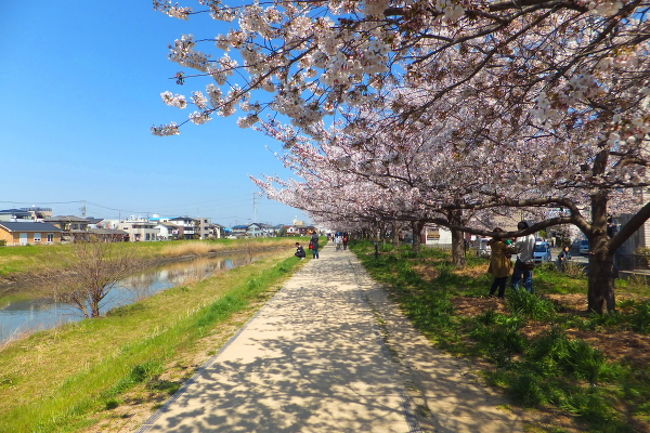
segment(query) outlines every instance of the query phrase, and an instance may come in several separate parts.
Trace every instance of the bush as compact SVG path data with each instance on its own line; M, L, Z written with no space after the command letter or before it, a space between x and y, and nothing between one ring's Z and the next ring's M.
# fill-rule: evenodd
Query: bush
M523 406L534 407L541 405L547 402L546 394L543 383L543 378L529 372L515 374L515 375L510 378L508 392L512 398Z
M635 331L643 333L650 333L650 301L646 301L634 304L634 311L631 315L630 320L632 328Z
M523 325L523 321L520 318L501 314L489 311L478 317L474 330L469 335L475 340L480 351L491 358L499 365L505 365L509 364L513 355L522 352L526 345L526 339L519 331Z
M592 383L617 377L621 374L620 370L607 362L601 352L593 348L583 340L569 340L562 328L556 327L531 342L528 352L528 360L539 373L544 376L555 376L560 377L568 375L575 379L588 381Z
M556 312L554 304L550 301L528 292L524 290L513 290L508 297L507 302L510 309L513 313L519 316L536 320L550 320L555 316Z
M0 247L6 246L6 240L0 240Z

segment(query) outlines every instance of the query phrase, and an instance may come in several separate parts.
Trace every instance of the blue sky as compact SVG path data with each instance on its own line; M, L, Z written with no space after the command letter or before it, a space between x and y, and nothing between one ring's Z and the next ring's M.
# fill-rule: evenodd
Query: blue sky
M217 118L202 126L187 125L178 137L157 137L150 135L150 125L184 120L190 109L181 111L163 104L158 94L166 90L186 93L204 86L189 84L180 88L170 79L181 67L167 59L168 45L185 32L198 37L213 37L225 30L206 16L181 22L154 11L150 1L119 0L108 2L71 0L63 2L5 2L0 17L0 92L2 99L0 106L0 162L0 208L22 207L33 204L51 206L57 214L79 214L80 200L88 200L88 214L107 218L123 216L135 213L158 213L164 216L190 215L207 216L222 224L246 223L253 220L253 194L259 189L249 180L248 175L291 175L272 154L279 144L257 132L236 126L237 117ZM262 198L256 198L257 220L270 223L290 223L294 216L305 217L301 212Z

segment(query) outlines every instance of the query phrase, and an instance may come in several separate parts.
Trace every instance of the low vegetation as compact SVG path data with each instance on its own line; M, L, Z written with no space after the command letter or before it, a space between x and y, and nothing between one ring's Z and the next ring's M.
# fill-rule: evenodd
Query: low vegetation
M440 347L458 356L473 357L483 368L487 382L504 390L516 405L525 408L529 432L559 432L626 433L650 431L650 294L646 281L618 281L619 310L609 315L586 314L586 280L579 272L569 275L557 272L552 264L541 265L535 272L535 294L508 289L505 301L487 297L490 281L486 259L469 258L466 269L454 269L447 253L440 250L424 249L417 254L407 248L398 250L386 245L379 257L375 257L372 244L359 242L352 247L372 275L386 285L415 325Z
M210 346L205 344L206 339L226 329L234 333L233 316L240 321L248 317L291 272L300 261L285 250L247 266L236 268L218 276L194 284L173 288L134 304L116 309L100 320L86 320L35 334L9 344L0 351L0 433L36 433L71 432L87 428L101 418L101 414L118 409L124 402L124 396L131 390L139 386L166 396L178 389L180 382L165 380L166 371L177 360L197 351L214 353L225 338ZM191 372L185 371L186 378Z
M269 248L275 246L293 246L297 238L291 237L284 238L230 239L173 241L163 242L135 242L110 244L113 249L128 251L132 256L144 259L152 259L158 257L175 257L187 255L202 255L229 250L254 250L260 248ZM25 273L32 273L62 268L65 264L74 254L74 244L58 244L56 245L36 245L0 248L0 277L8 278ZM307 238L300 238L302 242Z

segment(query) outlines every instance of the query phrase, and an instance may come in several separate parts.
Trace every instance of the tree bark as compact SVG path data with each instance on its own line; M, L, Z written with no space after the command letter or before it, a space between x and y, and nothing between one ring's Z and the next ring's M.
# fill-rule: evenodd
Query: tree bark
M412 233L412 248L414 252L419 253L421 248L421 238L420 238L424 225L424 221L411 221Z
M452 256L452 262L455 267L463 268L467 265L464 244L464 232L457 229L451 229L452 241L451 250ZM459 226L463 224L462 217L462 210L454 210L456 211L451 211L448 217L451 224Z
M399 224L395 221L392 226L393 242L393 246L396 248L400 247L399 228Z
M588 310L600 314L615 311L614 272L613 255L606 252L601 253L591 254L589 262L588 289Z
M587 235L590 246L590 252L588 276L588 310L599 314L615 311L614 278L615 278L613 256L614 251L609 248L610 240L607 231L607 210L608 196L606 191L594 194L591 198L592 220L591 231Z

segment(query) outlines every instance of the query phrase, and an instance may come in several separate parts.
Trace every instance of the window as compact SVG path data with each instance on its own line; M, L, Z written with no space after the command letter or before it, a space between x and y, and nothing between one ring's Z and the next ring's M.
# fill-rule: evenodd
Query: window
M50 233L51 234L47 234L47 241L48 243L52 243L54 238L54 235Z
M40 243L41 241L41 233L34 233L33 238L33 239L35 243Z

